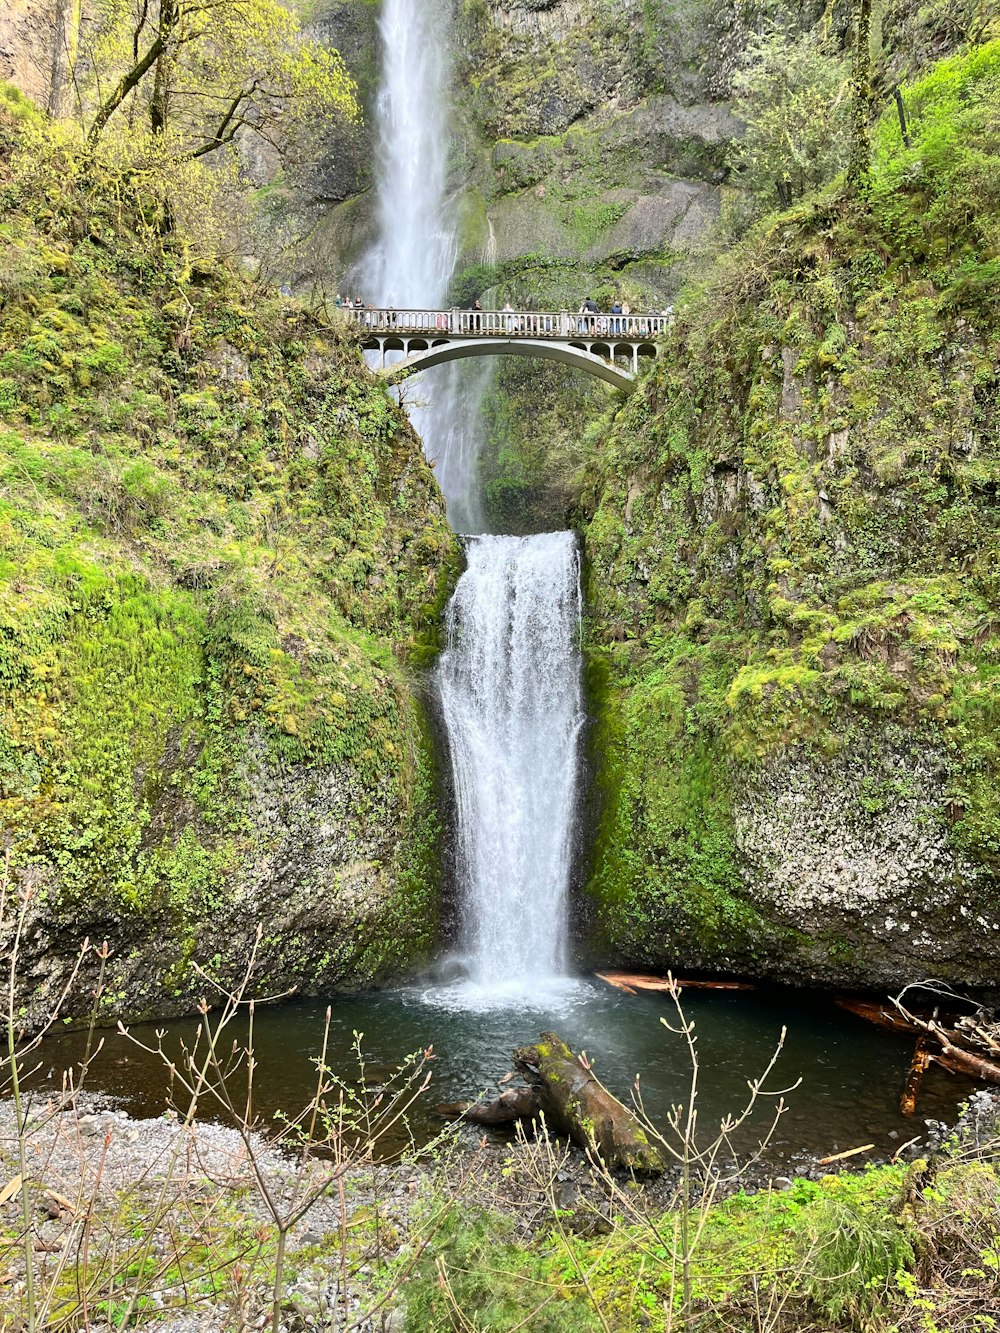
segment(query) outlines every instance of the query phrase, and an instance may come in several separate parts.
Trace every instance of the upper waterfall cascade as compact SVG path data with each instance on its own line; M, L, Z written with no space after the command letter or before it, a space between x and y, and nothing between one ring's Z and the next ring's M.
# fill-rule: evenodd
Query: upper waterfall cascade
M456 259L456 236L447 203L447 187L450 109L445 91L449 83L449 18L447 6L438 0L384 0L380 18L383 64L377 111L379 132L377 239L362 261L360 277L368 299L380 305L439 305L446 293Z
M357 277L367 300L382 306L438 306L444 302L457 257L456 210L449 207L448 166L450 144L450 7L446 0L383 0L380 21L383 66L377 111L379 134L378 187L378 237L361 262ZM484 525L476 484L479 406L491 372L486 365L440 367L421 390L423 404L410 407L410 416L435 467L453 528L463 532L479 532Z

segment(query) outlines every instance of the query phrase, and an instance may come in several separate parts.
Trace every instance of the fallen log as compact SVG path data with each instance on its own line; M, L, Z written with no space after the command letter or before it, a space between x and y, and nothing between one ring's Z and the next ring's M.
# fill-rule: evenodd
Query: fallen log
M936 1058L936 1062L953 1071L970 1076L978 1080L1000 1086L1000 1065L973 1054L953 1044L939 1027L931 1023L930 1031L941 1047L941 1053Z
M698 989L748 991L756 988L754 983L731 980L699 980L664 978L613 971L595 973L596 977L609 985L626 993L633 994L640 990L660 992L679 991L685 989Z
M541 1112L552 1129L567 1134L576 1145L588 1151L596 1151L607 1167L629 1169L640 1173L659 1174L665 1169L663 1159L636 1115L610 1094L596 1077L584 1056L576 1056L556 1034L547 1031L537 1044L514 1051L514 1064L537 1096Z
M836 997L837 1005L879 1026L900 1032L915 1033L923 1037L927 1043L927 1063L932 1062L950 1071L1000 1086L1000 1063L987 1059L960 1046L955 1041L970 1040L968 1033L943 1028L936 1018L924 1019L904 1008L897 997L893 1011L875 1002L844 997ZM907 1081L908 1088L911 1078L917 1078L916 1051ZM899 1107L904 1114L912 1114L904 1109L905 1090ZM936 1045L940 1050L932 1050L929 1043Z
M491 1127L514 1123L518 1121L537 1119L542 1109L541 1100L535 1088L524 1086L517 1086L504 1090L495 1100L472 1103L458 1103L451 1107L438 1107L438 1113L450 1118L460 1118L475 1125Z
M916 1022L904 1017L898 1011L876 1002L848 997L838 996L835 1000L836 1005L878 1026L899 1032L913 1033L917 1031L919 1026Z
M921 1035L916 1042L909 1069L900 1098L899 1108L902 1115L909 1117L915 1114L920 1090L924 1074L929 1066L931 1058L927 1036Z

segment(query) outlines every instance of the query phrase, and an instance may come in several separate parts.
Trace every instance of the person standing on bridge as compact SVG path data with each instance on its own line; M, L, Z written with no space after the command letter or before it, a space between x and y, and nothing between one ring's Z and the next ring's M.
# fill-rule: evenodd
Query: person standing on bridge
M616 298L610 309L611 316L620 316L623 312L620 300ZM613 319L610 323L609 331L615 334L620 334L621 330L621 319Z
M589 294L585 299L580 308L580 314L584 317L577 331L594 333L595 322L594 317L598 312L598 306Z
M508 299L502 308L502 312L506 315L513 315L513 308ZM508 333L513 331L513 318L507 318L506 323L506 328Z
M473 304L472 309L472 318L471 323L475 332L478 333L482 331L482 308L480 300L476 299Z

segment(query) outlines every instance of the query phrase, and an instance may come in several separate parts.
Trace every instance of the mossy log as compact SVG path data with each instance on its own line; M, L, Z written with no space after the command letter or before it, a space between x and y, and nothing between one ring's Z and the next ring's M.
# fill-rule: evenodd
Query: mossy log
M610 1094L596 1077L583 1056L577 1056L555 1033L542 1033L537 1044L514 1051L514 1064L538 1098L539 1107L550 1127L566 1134L581 1148L597 1152L609 1168L625 1168L644 1173L661 1173L664 1168L663 1159L635 1114Z
M461 1118L473 1124L491 1127L542 1118L555 1133L567 1135L576 1145L588 1151L596 1151L608 1168L624 1168L650 1175L664 1171L663 1159L636 1115L611 1095L595 1076L584 1056L578 1056L554 1033L543 1033L538 1044L521 1048L512 1053L514 1064L527 1083L505 1089L495 1100L472 1103L456 1103L438 1106L437 1113L447 1119Z

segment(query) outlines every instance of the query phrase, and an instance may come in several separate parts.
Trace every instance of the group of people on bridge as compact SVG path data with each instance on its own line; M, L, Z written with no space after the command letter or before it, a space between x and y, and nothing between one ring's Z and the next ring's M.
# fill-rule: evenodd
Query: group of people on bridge
M569 337L580 335L594 338L612 336L632 339L656 337L663 333L674 312L669 306L661 311L651 309L645 314L633 315L628 304L616 299L606 314L589 295L576 313L515 310L508 299L500 311L484 311L478 298L470 305L449 310L403 310L391 304L385 307L366 305L362 299L337 295L336 306L350 315L354 322L375 332L422 331L465 336L510 334L531 337Z

